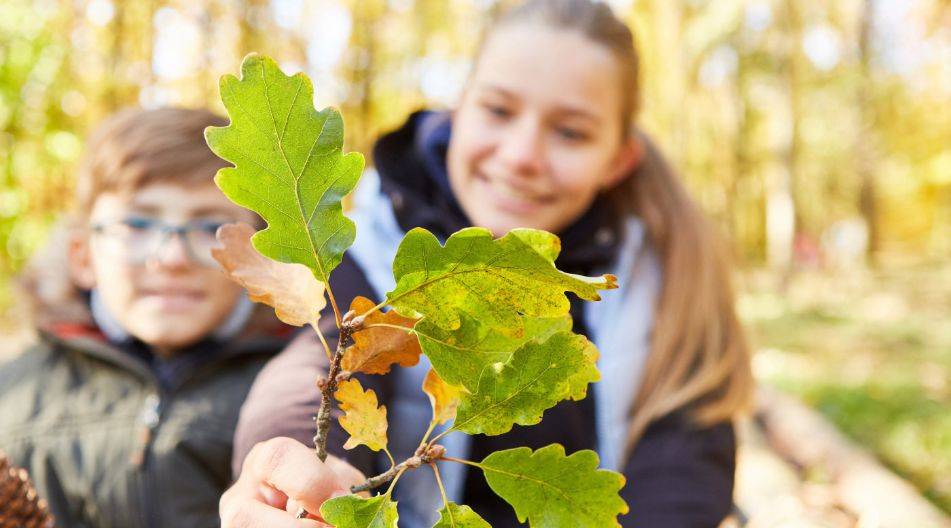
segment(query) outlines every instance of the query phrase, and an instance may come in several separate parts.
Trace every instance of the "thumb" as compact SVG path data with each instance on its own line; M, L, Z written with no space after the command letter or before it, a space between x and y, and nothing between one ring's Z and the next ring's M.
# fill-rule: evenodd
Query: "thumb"
M275 438L256 445L246 457L242 471L242 477L248 474L253 481L264 483L282 492L311 512L317 512L323 502L337 495L349 493L349 484L343 481L330 465L320 461L312 450L303 444L289 438Z

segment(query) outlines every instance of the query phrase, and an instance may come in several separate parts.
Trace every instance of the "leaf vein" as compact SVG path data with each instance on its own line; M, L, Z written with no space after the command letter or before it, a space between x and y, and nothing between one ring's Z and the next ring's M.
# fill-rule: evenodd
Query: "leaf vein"
M489 406L474 415L461 424L464 425L471 422L487 412L505 404L526 390L531 386L538 382L541 377L550 370L552 369L552 365L550 364L546 367L533 378L524 384L521 384L521 379L517 385L517 390L508 397ZM454 428L458 429L460 424L455 424ZM522 372L518 370L518 375L521 376ZM500 385L496 383L497 391Z
M281 131L279 140L282 141L285 135L290 116L296 103L300 93L303 82L303 78L299 76L297 88L293 99L284 120L283 126Z
M316 135L312 144L305 159L305 162L301 170L301 174L298 178L303 176L307 169L309 165L310 161L314 156L313 155L314 150L319 142L320 138L323 134L326 127L327 122L330 120L330 116L325 116L320 129ZM318 118L320 115L318 112ZM335 151L337 149L332 149Z
M317 212L324 198L329 190L341 180L344 174L339 174L327 187L325 187L320 196L316 201L315 205L313 210L308 217L307 221L307 225L309 226Z

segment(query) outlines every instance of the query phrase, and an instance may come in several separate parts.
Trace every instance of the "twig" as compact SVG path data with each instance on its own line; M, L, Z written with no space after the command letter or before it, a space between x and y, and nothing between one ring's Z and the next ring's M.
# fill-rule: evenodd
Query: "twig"
M357 493L375 488L388 482L402 472L408 470L415 469L423 465L428 464L442 457L445 453L445 448L439 445L435 445L425 450L419 449L415 455L392 467L387 471L368 479L362 484L350 487L352 493Z
M337 346L328 373L328 378L318 380L318 386L321 391L321 402L316 420L316 433L313 439L317 456L321 462L325 462L328 455L326 448L327 437L330 427L332 399L337 387L341 370L341 361L347 344L350 340L354 331L359 330L362 326L363 318L355 317L356 313L352 310L343 317ZM296 519L306 518L308 511L301 506L296 513ZM322 334L317 330L322 342L326 346ZM336 305L331 295L331 299L336 313Z
M328 455L326 448L327 436L330 428L332 400L339 381L338 376L341 370L341 363L344 351L354 332L362 324L362 320L354 321L355 312L351 311L344 315L337 346L327 377L318 381L318 386L321 391L321 401L316 421L316 433L313 439L317 455L321 462L325 461Z

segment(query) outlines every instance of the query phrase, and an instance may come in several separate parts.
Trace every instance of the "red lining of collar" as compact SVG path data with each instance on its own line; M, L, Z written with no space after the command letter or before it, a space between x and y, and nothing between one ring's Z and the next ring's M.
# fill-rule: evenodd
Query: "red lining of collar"
M105 335L98 327L86 324L78 323L55 323L50 325L47 329L50 333L59 338L64 339L87 338L94 339L106 343L107 339Z

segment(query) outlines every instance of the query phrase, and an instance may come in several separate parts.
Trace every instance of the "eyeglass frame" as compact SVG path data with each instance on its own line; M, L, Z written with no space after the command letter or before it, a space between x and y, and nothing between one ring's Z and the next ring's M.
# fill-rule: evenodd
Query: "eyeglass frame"
M220 266L209 251L207 255L203 256L193 247L193 243L189 238L189 233L204 231L211 234L213 239L217 229L234 220L191 220L183 224L172 224L147 216L128 216L120 220L112 222L95 222L90 225L90 229L93 233L104 236L111 236L118 240L122 238L122 233L109 233L109 230L121 226L131 231L126 236L134 235L136 231L146 231L149 236L157 236L156 240L150 243L152 247L144 250L141 256L135 257L128 255L126 259L128 263L137 265L146 263L155 258L172 236L177 236L183 245L191 262L202 267L213 268ZM147 222L147 226L137 226L132 224L136 221ZM128 241L123 241L128 250Z

